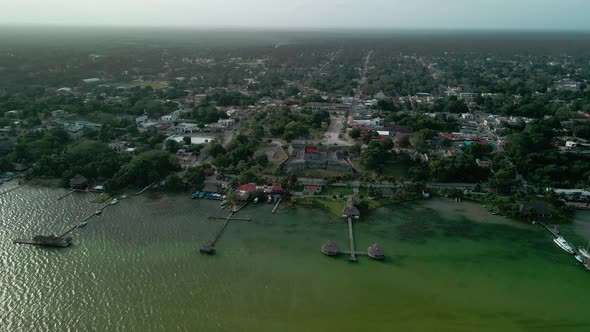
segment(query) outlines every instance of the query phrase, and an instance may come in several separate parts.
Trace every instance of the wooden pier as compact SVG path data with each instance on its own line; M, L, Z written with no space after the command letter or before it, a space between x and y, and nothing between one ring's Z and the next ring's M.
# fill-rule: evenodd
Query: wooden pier
M356 262L357 261L355 252L354 243L354 239L352 223L352 217L349 216L348 218L349 238L350 250L350 254L349 261L354 262Z
M137 196L142 194L149 189L158 183L158 181L156 181L142 189L140 192L133 194Z
M209 219L224 219L224 221L214 236L209 242L202 246L201 246L199 251L204 254L208 254L211 255L215 254L215 245L223 233L225 229L231 220L237 220L250 221L250 218L234 218L233 215L239 211L247 205L247 203L236 208L234 205L230 210L230 214L225 218L213 217L209 217Z
M558 230L554 227L546 224L542 222L539 223L556 238L560 236L559 230Z
M58 198L57 201L59 201L63 199L68 196L69 196L77 190L71 189L73 190L71 190L67 193Z
M273 215L275 213L279 206L282 201L282 198L279 198L279 199L275 205L272 211Z

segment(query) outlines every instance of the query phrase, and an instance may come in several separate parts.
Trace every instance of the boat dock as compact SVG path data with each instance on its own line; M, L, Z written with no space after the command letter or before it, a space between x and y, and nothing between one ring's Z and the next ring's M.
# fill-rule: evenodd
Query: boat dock
M322 253L328 256L336 256L340 254L346 254L350 255L348 260L352 262L357 262L357 255L366 255L375 260L382 260L385 258L383 249L380 245L376 243L368 247L366 252L357 252L355 249L353 225L353 219L357 219L360 218L360 211L355 207L353 198L351 195L347 200L347 201L342 213L342 216L347 218L349 243L350 250L346 251L339 249L335 242L331 240L322 245L321 250Z
M558 230L554 227L541 222L539 223L556 238L560 236L559 230Z
M151 184L147 186L137 193L133 194L137 196L138 196L142 194L149 189L158 183L158 181L156 181Z
M282 198L279 198L279 199L275 205L272 211L273 215L275 213L279 206L282 201Z
M77 190L73 190L73 189L71 190L67 193L57 199L57 201L59 201L63 199L68 196L69 196Z
M354 243L354 239L352 223L352 217L349 216L348 219L349 236L350 254L349 261L355 262L357 261L355 253Z
M224 221L212 239L208 242L202 246L201 246L199 251L204 254L208 254L211 255L215 254L215 245L223 233L225 229L231 220L251 221L251 218L234 218L233 215L239 211L248 204L244 204L237 208L234 206L230 209L230 213L227 217L223 218L219 217L209 217L209 219L223 219Z

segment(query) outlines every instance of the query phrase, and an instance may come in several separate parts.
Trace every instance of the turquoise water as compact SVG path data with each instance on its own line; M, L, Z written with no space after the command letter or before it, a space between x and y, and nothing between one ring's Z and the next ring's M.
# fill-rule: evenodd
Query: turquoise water
M357 250L364 251L371 243L380 242L388 258L381 263L361 256L357 263L349 263L345 257L331 258L320 254L320 245L331 238L344 250L348 244L347 225L320 211L302 208L282 210L273 216L270 205L262 204L246 207L236 216L253 218L252 222L232 221L217 244L217 256L203 256L197 250L214 234L221 221L209 220L207 216L226 216L217 202L189 200L186 196L151 195L129 199L105 210L102 216L92 219L87 227L74 232L74 246L60 250L13 245L11 239L66 229L98 208L90 194L78 194L56 201L66 191L25 187L0 197L0 257L3 267L0 276L0 320L3 331L364 331L586 331L590 325L589 307L590 275L570 256L554 245L549 234L542 229L490 216L478 205L437 200L376 210L354 226ZM574 224L563 228L563 232L578 243L589 236L590 214L580 214Z

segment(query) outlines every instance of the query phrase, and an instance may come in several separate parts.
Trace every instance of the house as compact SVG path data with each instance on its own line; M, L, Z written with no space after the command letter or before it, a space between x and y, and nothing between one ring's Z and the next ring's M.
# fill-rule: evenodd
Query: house
M98 78L89 78L85 79L82 79L82 83L83 82L87 84L100 82L101 80Z
M176 121L177 120L175 116L173 115L165 115L160 118L160 120L163 122L167 122L167 123Z
M20 111L15 110L11 110L11 111L4 112L4 117L9 118L15 118L19 116L20 115Z
M199 131L199 129L198 124L192 123L179 123L175 128L175 132L181 134L195 133Z
M84 126L82 123L78 122L72 123L66 123L68 122L64 123L64 129L72 139L78 139L82 137L83 133Z
M322 189L322 185L320 184L307 184L305 185L304 186L304 193L309 195L313 195L321 193Z
M79 174L76 175L76 176L69 180L69 184L71 188L76 189L86 189L88 185L88 180L83 176Z
M551 214L548 207L546 203L541 201L527 201L519 203L519 213L523 216L533 216L539 218L550 218Z
M488 168L492 166L493 162L491 161L476 159L476 163L479 167Z
M230 119L220 119L216 122L220 125L224 127L229 127L233 126L234 122L234 120Z
M207 182L206 181L205 186L202 191L208 193L220 193L222 192L218 184L217 183Z
M63 110L56 110L51 112L52 116L56 118L63 118L67 116L68 116L68 112L67 112Z
M141 116L140 116L135 119L136 125L138 125L138 126L148 121L148 117L147 115L143 115Z
M248 183L250 184L245 184L238 186L237 190L240 192L251 192L256 190L257 189L257 185L253 183Z

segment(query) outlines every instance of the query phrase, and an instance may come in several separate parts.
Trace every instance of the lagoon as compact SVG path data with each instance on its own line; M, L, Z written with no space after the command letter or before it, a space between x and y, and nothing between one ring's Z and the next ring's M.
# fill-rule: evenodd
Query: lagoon
M590 306L590 275L569 255L557 248L543 229L492 216L476 204L434 200L376 209L355 224L356 247L362 251L376 241L384 247L387 258L382 263L362 257L353 265L345 257L331 258L320 254L320 245L331 238L344 249L347 243L347 225L320 210L301 208L285 209L271 215L272 205L262 204L248 206L237 215L251 217L251 222L231 221L216 247L217 256L200 255L197 248L209 240L221 221L208 220L208 216L225 216L218 202L189 200L185 195L151 194L122 201L73 234L74 246L60 250L13 245L11 239L65 230L97 209L92 195L76 193L60 201L55 200L68 191L26 186L0 197L0 257L3 267L0 276L0 330L23 331L396 331L586 331L590 323L587 310ZM577 245L590 236L590 214L580 213L573 224L560 228Z

